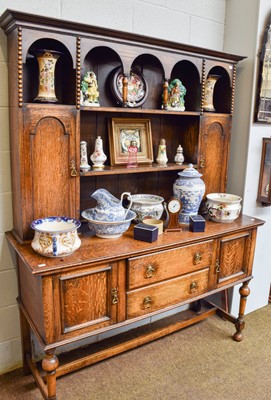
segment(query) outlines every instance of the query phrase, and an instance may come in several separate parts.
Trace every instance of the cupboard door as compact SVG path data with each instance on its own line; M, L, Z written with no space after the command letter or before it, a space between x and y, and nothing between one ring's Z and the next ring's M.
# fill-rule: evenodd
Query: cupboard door
M61 275L54 278L54 322L53 320L55 340L73 337L106 327L124 319L124 312L121 311L124 306L125 293L124 289L123 268L122 263L111 263L98 266L89 267Z
M242 279L251 274L253 252L251 247L252 239L252 232L249 231L245 232L223 237L219 241L218 252L218 256L216 260L215 271L217 275L217 287L222 286L233 282Z
M203 178L206 188L205 194L219 192L226 192L227 174L227 169L229 154L229 146L231 122L231 116L226 116L213 114L208 116L204 115L201 119L200 128L200 134L199 157L198 163L199 165L199 172L203 174Z
M33 220L44 217L53 216L62 216L77 217L77 211L79 208L79 171L76 166L78 157L76 147L76 111L68 107L56 106L52 107L29 106L24 109L24 129L22 137L22 146L20 152L22 171L25 178L21 180L22 184L23 200L22 208L24 213L22 223L23 235L23 239L31 237L31 232L29 232L29 225Z

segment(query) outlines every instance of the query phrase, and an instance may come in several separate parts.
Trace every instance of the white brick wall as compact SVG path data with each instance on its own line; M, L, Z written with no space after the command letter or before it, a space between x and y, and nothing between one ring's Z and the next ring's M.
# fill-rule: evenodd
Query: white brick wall
M219 50L223 49L224 21L226 0L95 0L80 0L80 4L73 0L30 0L26 1L16 0L0 0L0 15L7 8L35 14L74 21L161 38ZM11 191L9 157L8 108L7 57L7 41L4 33L0 30L0 75L1 79L0 92L0 166L0 303L0 373L18 367L21 363L19 317L16 302L17 290L16 273L3 232L12 229Z

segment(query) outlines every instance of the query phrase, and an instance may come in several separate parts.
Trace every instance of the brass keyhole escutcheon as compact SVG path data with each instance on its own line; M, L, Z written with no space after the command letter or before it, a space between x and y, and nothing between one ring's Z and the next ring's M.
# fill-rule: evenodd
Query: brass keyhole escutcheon
M111 290L112 302L113 305L118 303L119 302L118 293L118 289L116 288L114 288Z
M146 309L151 307L152 305L152 300L150 296L148 296L144 298L143 301L143 309Z
M151 278L156 274L156 270L152 265L148 265L146 268L146 270L145 277L147 278Z
M76 168L75 161L73 160L71 160L70 167L70 173L71 177L76 177L78 174Z

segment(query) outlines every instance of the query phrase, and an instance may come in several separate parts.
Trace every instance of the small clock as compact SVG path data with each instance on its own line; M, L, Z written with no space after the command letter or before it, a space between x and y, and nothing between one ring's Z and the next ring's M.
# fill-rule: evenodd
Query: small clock
M168 201L166 209L167 215L167 219L165 225L165 232L174 231L181 231L182 229L180 226L178 219L182 206L181 201L175 197L173 197Z

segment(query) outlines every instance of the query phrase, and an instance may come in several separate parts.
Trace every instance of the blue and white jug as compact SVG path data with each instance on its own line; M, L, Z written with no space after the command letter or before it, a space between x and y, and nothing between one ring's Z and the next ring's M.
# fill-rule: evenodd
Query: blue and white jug
M182 204L182 208L179 214L179 222L182 223L188 224L189 222L190 215L197 215L203 196L205 192L205 185L202 179L200 179L202 175L195 169L194 169L192 164L189 164L188 168L184 169L183 171L178 173L179 177L173 184L173 190L174 196L180 200Z

